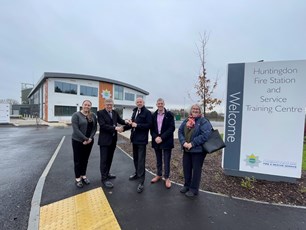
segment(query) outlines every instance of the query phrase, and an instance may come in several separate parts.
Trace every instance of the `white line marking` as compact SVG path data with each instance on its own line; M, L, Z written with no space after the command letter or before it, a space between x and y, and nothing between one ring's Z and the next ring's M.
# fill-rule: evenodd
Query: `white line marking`
M48 163L37 184L32 198L31 207L28 224L28 230L38 230L39 228L40 209L40 205L42 193L45 181L45 180L52 165L64 141L65 137L66 136L63 136L57 148Z

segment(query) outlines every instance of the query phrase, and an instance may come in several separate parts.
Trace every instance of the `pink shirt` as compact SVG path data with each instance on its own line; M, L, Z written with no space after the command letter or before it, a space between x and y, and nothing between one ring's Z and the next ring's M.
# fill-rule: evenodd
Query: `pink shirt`
M161 132L162 123L164 118L164 113L165 115L164 110L162 113L158 112L157 115L157 120L158 130L158 134L162 133Z

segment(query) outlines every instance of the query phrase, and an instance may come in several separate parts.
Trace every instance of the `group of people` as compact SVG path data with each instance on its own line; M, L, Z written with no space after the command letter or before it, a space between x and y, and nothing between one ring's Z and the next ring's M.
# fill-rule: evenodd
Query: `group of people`
M156 102L157 110L152 114L145 106L143 98L140 97L136 99L136 106L133 110L131 119L122 119L118 113L113 108L114 104L112 99L105 99L105 109L97 111L97 116L91 112L91 103L88 99L83 102L81 111L75 112L71 118L73 130L72 137L72 142L74 161L75 183L77 187L81 188L91 182L86 176L86 171L89 157L94 141L94 136L97 130L97 123L99 123L100 131L98 142L100 149L100 163L101 181L103 186L110 189L114 187L110 179L115 179L116 175L110 173L113 158L117 142L117 134L129 130L132 132L130 138L133 149L133 160L135 171L129 178L129 180L138 180L137 192L140 193L144 191L145 173L146 149L148 142L149 132L152 137L152 147L155 151L157 172L151 183L156 183L164 178L164 182L167 189L171 188L170 171L171 152L174 147L174 142L175 120L173 114L165 108L165 102L161 97ZM183 150L183 169L185 182L180 192L183 193L188 197L194 197L198 194L203 164L207 153L203 150L202 145L207 140L212 128L210 122L202 115L200 106L196 104L191 107L188 118L183 121L178 130L178 138Z

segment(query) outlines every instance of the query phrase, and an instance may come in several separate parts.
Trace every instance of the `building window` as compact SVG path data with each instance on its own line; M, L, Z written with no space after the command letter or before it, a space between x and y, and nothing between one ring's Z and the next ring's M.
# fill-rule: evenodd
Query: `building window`
M34 93L34 98L33 96L34 100L33 103L35 104L39 104L40 95L40 91L38 89L38 91Z
M97 97L98 95L98 88L94 87L85 86L81 85L80 88L80 95L90 96Z
M135 94L131 93L125 93L125 100L132 101L136 100L135 99Z
M77 111L77 107L75 106L56 106L55 104L54 109L54 116L70 116L75 112Z
M77 94L77 86L76 84L72 84L63 82L55 81L55 92L59 93L76 94Z
M114 99L121 100L123 100L123 87L118 85L115 85L114 89L115 87Z
M91 112L95 114L97 114L97 110L98 112L97 107L91 107ZM82 109L82 105L80 108L80 112Z

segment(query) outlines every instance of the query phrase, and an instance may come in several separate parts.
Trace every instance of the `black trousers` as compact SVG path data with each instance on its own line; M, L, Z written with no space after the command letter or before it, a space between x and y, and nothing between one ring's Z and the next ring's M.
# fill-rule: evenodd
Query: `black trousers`
M91 152L94 141L94 139L93 138L91 144L83 145L83 143L72 139L72 144L74 161L74 165L75 177L78 178L81 176L87 175L86 174L88 162L89 157Z
M154 149L155 151L156 156L157 164L156 162L157 168L157 174L158 176L162 176L163 168L163 160L164 162L164 178L167 179L169 178L170 173L170 169L171 151L173 150L169 149L164 149L156 148Z
M191 191L196 194L198 193L201 177L202 169L205 157L206 157L206 153L195 153L185 152L184 150L183 157L183 165L184 177L185 181L184 186L188 187L190 191Z
M101 179L102 181L107 179L108 174L109 174L113 159L114 153L116 146L116 142L117 142L116 138L113 138L111 145L105 146L101 146L100 144L100 165Z
M145 179L145 169L146 151L146 144L133 144L133 159L135 168L135 172L138 178L140 183L144 183Z

